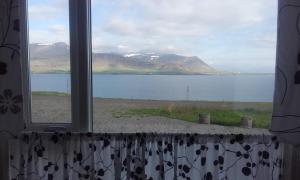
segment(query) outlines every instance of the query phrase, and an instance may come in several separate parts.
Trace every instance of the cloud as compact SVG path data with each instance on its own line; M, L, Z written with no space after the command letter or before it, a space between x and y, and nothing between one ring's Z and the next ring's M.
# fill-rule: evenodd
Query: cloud
M33 29L29 30L29 37L30 43L48 43L63 42L67 42L65 43L69 44L69 32L67 28L62 24L52 24L54 25L49 25L48 28L40 29Z
M68 19L69 15L68 0L45 0L41 1L35 0L29 0L28 3L29 30L29 39L30 43L46 43L65 42L69 44L69 21Z
M31 0L27 2L29 3L28 7L28 12L30 19L39 20L43 20L57 18L68 17L68 12L69 14L68 7L68 1L66 0L50 0L42 1L38 3Z
M173 22L169 22L155 21L157 20L151 21L145 20L142 22L137 22L133 20L125 20L121 18L117 17L116 17L114 18L113 18L104 26L103 30L107 32L122 36L131 36L138 37L145 36L150 38L162 36L199 36L208 35L210 32L208 27L207 26L203 26L192 24L178 24Z
M246 27L260 23L264 21L268 14L272 14L272 10L269 9L274 7L272 0L251 0L246 3L239 0L223 0L221 3L220 0L151 0L123 0L116 4L115 6L110 19L106 23L104 29L108 32L115 33L124 36L124 35L133 36L172 36L176 35L183 36L202 36L207 35L215 31L221 31L225 29Z
M270 48L275 48L276 44L276 33L272 33L264 35L261 37L257 37L259 38L254 39L255 43L255 46Z
M142 29L145 29L144 27L139 26L133 21L123 20L120 18L114 18L110 20L109 21L106 25L105 24L104 30L108 32L117 34L121 35L125 35L136 36L144 35L146 32Z
M138 49L133 49L133 48L126 45L121 44L117 45L106 45L96 44L98 45L93 45L93 52L102 53L119 53L121 54L131 52L136 52L137 50Z
M68 32L68 31L64 25L62 24L52 24L54 25L50 25L48 28L49 31L55 33L64 33Z

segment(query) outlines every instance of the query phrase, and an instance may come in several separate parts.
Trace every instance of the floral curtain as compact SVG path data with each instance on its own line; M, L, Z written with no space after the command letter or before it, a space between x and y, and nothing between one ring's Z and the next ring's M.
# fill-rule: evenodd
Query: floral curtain
M278 25L277 48L276 75L275 90L273 106L274 106L271 130L278 135L279 138L295 145L300 145L300 115L299 111L300 105L300 56L300 1L296 0L279 0L278 9Z
M282 168L282 144L279 143L276 138L269 135L264 136L224 135L174 134L93 134L89 133L83 134L60 133L46 134L31 133L33 134L25 134L12 141L10 145L10 179L25 179L56 180L103 179L107 180L114 179L144 179L163 180L186 179L201 179L205 180L220 179L240 180L255 179L280 179Z
M11 136L8 134L13 133L17 133L21 131L24 127L22 102L23 102L22 94L21 67L20 42L20 28L19 11L20 9L19 4L19 0L0 0L0 145L0 179L8 179L8 164L7 166L9 160L7 156L8 152L8 140Z

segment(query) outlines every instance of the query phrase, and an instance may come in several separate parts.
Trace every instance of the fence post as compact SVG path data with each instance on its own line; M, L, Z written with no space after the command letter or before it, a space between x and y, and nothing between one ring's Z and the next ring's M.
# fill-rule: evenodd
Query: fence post
M252 128L252 118L250 117L243 116L245 117L241 117L240 123L240 127L247 128Z
M205 113L200 113L199 116L199 123L202 124L210 124L210 114L209 113L203 114Z

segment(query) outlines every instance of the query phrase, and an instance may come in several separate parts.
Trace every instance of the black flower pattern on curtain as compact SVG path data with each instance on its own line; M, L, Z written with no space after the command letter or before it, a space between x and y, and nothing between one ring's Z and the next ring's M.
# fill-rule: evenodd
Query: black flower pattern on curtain
M20 32L20 20L19 19L15 19L13 22L13 30L19 32Z
M7 22L8 23L4 23L4 19L0 19L1 29L3 33L1 34L0 35L0 49L2 49L6 51L11 53L10 57L11 61L15 59L15 55L19 55L17 56L20 57L20 47L19 43L11 42L9 37L12 35L9 33L18 33L13 35L13 36L17 36L20 31L20 20L17 18L13 19L12 17L15 9L16 9L20 6L18 6L18 1L14 0L3 0L0 5L0 12L4 13L0 15L0 17L2 17L6 18ZM12 29L13 31L10 30Z
M134 134L127 134L55 133L29 133L23 135L18 139L12 141L10 151L10 170L11 178L22 179L59 180L63 179L68 180L100 179L107 180L115 179L122 180L136 179L155 180L191 180L195 179L208 180L218 179L222 180L231 179L229 180L281 179L282 163L282 145L277 141L276 137L268 136L220 135L180 134L153 134L149 133L145 134L138 133Z
M7 72L7 64L3 62L0 61L0 75L5 75Z
M13 96L13 94L12 90L8 89L6 89L0 97L0 112L1 114L5 114L9 111L14 114L16 114L20 112L21 110L22 96L23 95L17 95Z

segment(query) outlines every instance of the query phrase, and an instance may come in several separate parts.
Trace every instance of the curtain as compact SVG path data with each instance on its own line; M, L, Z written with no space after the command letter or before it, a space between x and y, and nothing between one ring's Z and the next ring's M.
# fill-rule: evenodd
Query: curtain
M44 134L33 133L31 134L25 134L10 142L10 179L25 179L56 180L103 179L107 180L114 179L147 179L152 180L201 179L205 180L218 179L242 180L255 179L267 180L268 179L280 179L282 168L282 144L279 143L276 138L269 135L251 136L246 136L241 134L235 135L210 135L188 134L143 134L138 133L134 134L94 134L88 133L82 134L60 133Z
M20 43L20 31L19 8L19 2L15 0L2 0L0 3L0 132L7 130L14 133L18 132L24 128L23 115L22 108L23 104L21 76L21 66Z
M280 139L298 146L300 143L300 76L300 1L296 0L279 0L278 9L278 19L277 52L275 86L273 117L271 127L271 131L277 134Z
M8 153L8 140L11 136L8 134L14 133L14 134L19 132L24 128L23 113L23 105L21 77L21 66L20 43L20 34L19 5L19 0L0 0L0 144L0 179L8 179L8 164L7 166L9 160L7 155Z

